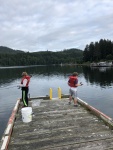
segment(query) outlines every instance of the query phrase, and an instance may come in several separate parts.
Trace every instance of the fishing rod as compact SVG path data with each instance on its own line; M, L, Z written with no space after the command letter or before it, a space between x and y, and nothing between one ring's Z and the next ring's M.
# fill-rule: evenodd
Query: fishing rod
M16 86L7 87L3 86L0 86L0 90L13 88L16 87L19 89L18 85L14 85ZM28 75L31 77L32 77L32 75Z
M1 85L0 90L4 89L8 89L13 88L18 86L16 86L6 87L2 86Z

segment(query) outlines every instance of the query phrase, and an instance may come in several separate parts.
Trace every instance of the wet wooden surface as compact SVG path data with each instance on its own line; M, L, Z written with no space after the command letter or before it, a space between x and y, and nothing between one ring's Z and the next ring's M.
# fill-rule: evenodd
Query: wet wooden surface
M78 107L74 107L73 104L69 105L68 106L68 102L67 98L62 100L41 100L40 106L36 106L36 105L39 100L37 100L31 101L31 105L33 109L33 117L31 122L27 123L22 122L21 109L18 112L14 126L14 127L11 139L8 150L106 150L113 149L113 131L106 126L103 122L80 105Z

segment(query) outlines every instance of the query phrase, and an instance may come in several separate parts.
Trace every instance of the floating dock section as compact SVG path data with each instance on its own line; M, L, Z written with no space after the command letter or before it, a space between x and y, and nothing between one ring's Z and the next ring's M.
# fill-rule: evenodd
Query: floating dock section
M33 110L32 121L28 123L24 123L22 120L21 111L21 103L20 103L18 112L15 116L15 119L12 131L9 140L4 141L3 139L1 146L1 150L7 150L5 149L12 150L108 150L113 149L113 123L112 119L86 103L80 99L78 98L79 105L78 107L74 107L73 102L70 106L68 103L68 99L67 98L63 98L61 99L48 100L40 99L31 99L30 104Z

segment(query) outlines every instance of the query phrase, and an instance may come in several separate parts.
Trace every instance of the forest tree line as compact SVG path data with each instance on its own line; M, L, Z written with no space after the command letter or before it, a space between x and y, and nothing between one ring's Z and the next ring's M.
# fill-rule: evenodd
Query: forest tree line
M102 39L101 38L99 42L91 42L88 46L87 44L84 50L84 51L74 48L61 50L61 51L54 52L50 51L46 50L48 51L30 52L26 52L19 50L14 50L10 48L2 46L0 46L0 66L18 66L37 65L44 65L61 64L81 64L87 62L91 62L106 61L113 61L113 42L109 40Z
M35 65L44 65L61 64L69 64L82 63L83 53L83 52L84 51L73 48L71 49L66 49L62 51L54 52L48 51L32 52L26 52L18 50L14 50L6 47L0 46L0 66L18 66Z
M91 42L88 46L87 44L83 52L83 61L85 62L89 62L87 61L92 62L97 62L103 60L101 61L106 61L113 60L113 42L109 40L102 39L98 42Z

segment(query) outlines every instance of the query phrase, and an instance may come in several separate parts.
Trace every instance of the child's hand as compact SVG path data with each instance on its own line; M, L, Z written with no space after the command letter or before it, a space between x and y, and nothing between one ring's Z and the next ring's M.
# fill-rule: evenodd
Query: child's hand
M80 83L81 87L83 84L81 81Z

